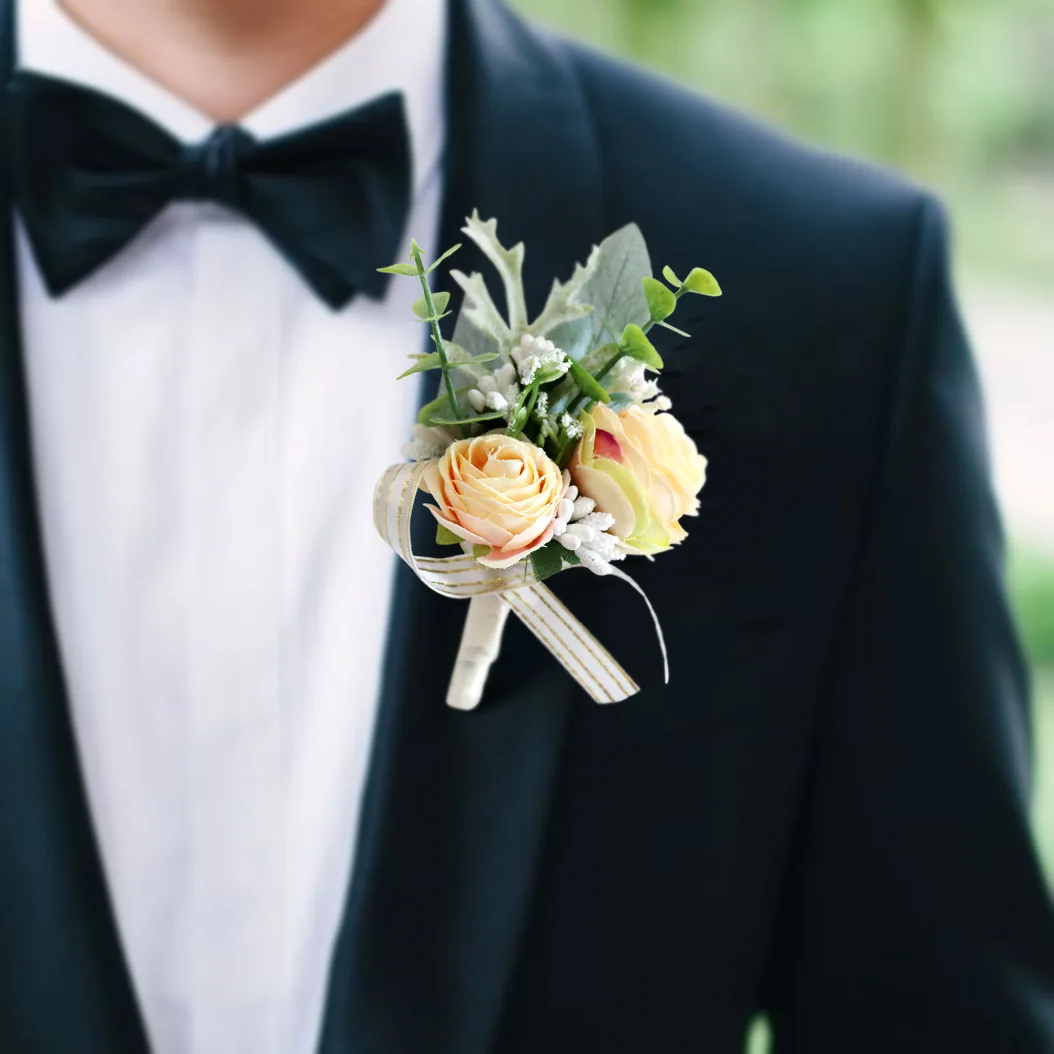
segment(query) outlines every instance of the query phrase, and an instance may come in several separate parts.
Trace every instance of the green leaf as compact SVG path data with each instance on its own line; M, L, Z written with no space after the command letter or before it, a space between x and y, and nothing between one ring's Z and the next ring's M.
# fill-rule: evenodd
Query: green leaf
M474 544L472 550L473 557L477 559L488 555L491 551L491 547L484 545Z
M470 424L499 419L504 419L506 415L506 411L496 411L464 418L459 421L452 417L450 418L432 417L428 420L419 422L430 426L454 426L460 424Z
M587 266L592 266L592 274L574 297L579 303L593 305L594 310L579 321L566 324L550 334L550 338L573 357L572 348L586 350L608 341L617 340L625 325L632 322L644 326L650 319L649 309L640 278L653 272L643 235L635 224L629 224L604 239Z
M494 351L488 351L473 355L465 349L451 341L444 341L448 362L453 366L471 366L480 364L500 358L499 352Z
M455 416L445 391L436 398L422 407L418 415L418 423L427 427L435 423L434 419L440 417L450 418Z
M685 338L691 338L690 334L672 325L665 321L659 321L657 324L668 330L669 330Z
M630 324L625 327L620 344L620 349L628 356L643 363L648 367L656 371L663 369L663 362L659 354L640 327L634 324Z
M397 379L403 379L414 374L424 372L441 367L442 363L438 352L434 352L429 354L418 357L416 362L409 368L397 377Z
M413 277L417 277L418 273L417 268L413 265L405 263L399 263L377 269L381 273L387 273Z
M462 538L437 521L436 528L436 542L440 545L460 545L463 540Z
M572 361L569 372L574 381L585 395L594 400L606 403L610 401L610 396L600 383L583 367L578 362Z
M437 313L433 316L429 310L426 299L422 296L413 303L411 309L416 316L425 321L432 321L445 317L443 313L449 302L451 295L447 292L436 292L432 294L433 304Z
M683 287L685 291L712 297L721 296L721 290L717 281L711 273L701 268L694 268L685 280Z
M576 555L562 546L555 539L531 553L529 557L536 580L542 581L553 576L568 567L577 565L579 561Z
M451 256L462 247L462 243L459 243L454 246L443 253L426 269L425 273L429 274L445 260Z
M672 286L679 290L682 286L682 282L668 265L663 268L663 275L667 281Z
M672 314L677 306L677 299L673 292L658 280L650 277L642 278L642 284L652 320L656 322L660 322Z

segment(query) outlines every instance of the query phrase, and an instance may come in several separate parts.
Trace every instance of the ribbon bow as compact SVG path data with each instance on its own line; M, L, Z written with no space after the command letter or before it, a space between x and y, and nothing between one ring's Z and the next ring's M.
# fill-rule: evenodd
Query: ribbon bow
M484 568L469 552L445 558L419 557L412 552L410 526L415 494L430 462L422 462L390 466L381 477L375 492L374 521L380 535L427 587L448 598L471 600L470 610L447 697L448 704L458 709L472 709L479 703L489 667L498 653L503 626L511 610L596 703L619 702L639 692L639 686L607 650L535 574L529 560L505 569ZM658 619L647 596L631 578L613 566L609 572L632 586L641 595L651 612L663 657L666 681L669 675L665 643Z

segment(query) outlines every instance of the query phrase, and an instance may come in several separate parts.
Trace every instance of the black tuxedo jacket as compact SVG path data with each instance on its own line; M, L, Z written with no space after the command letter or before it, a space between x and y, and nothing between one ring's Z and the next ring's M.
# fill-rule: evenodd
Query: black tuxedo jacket
M710 267L726 289L722 301L695 300L677 321L694 336L666 344L665 388L711 465L700 516L678 554L633 569L664 618L674 679L664 690L654 643L639 634L640 602L618 583L576 575L567 601L646 687L619 706L595 707L520 626L512 625L481 711L462 715L443 706L444 679L464 612L403 574L393 619L388 670L354 874L332 967L321 1054L734 1054L754 1011L770 1012L780 1052L819 1054L1048 1054L1054 1050L1054 922L1028 833L1026 678L1003 596L1000 530L988 480L976 379L949 289L944 218L932 200L884 174L804 150L667 84L530 29L490 0L454 2L444 243L472 207L499 218L506 241L526 239L531 307L609 231L636 220L659 265ZM0 248L0 1050L7 1054L143 1054L148 1049L115 925L80 777L51 616L34 499L10 222L3 221ZM0 204L10 214L9 166L1 165Z

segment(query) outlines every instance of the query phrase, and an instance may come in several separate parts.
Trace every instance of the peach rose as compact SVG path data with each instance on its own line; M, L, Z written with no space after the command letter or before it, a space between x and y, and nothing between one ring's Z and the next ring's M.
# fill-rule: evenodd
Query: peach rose
M584 432L570 464L571 478L582 494L592 498L600 509L614 517L612 532L636 553L655 554L682 540L688 535L679 522L682 516L697 514L699 506L697 495L706 481L706 461L680 423L671 414L636 405L616 413L602 403L581 418Z
M509 567L552 539L557 506L568 486L559 468L540 448L531 443L499 433L459 440L450 445L441 458L428 466L421 483L438 504L427 506L440 524L468 542L489 548L489 553L479 559L482 564L498 568Z

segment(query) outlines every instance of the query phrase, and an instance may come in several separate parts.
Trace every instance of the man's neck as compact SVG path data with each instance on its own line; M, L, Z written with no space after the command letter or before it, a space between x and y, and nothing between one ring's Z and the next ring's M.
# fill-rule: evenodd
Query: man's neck
M358 33L381 8L386 0L58 0L66 12L98 42L162 86L217 122L234 124Z

